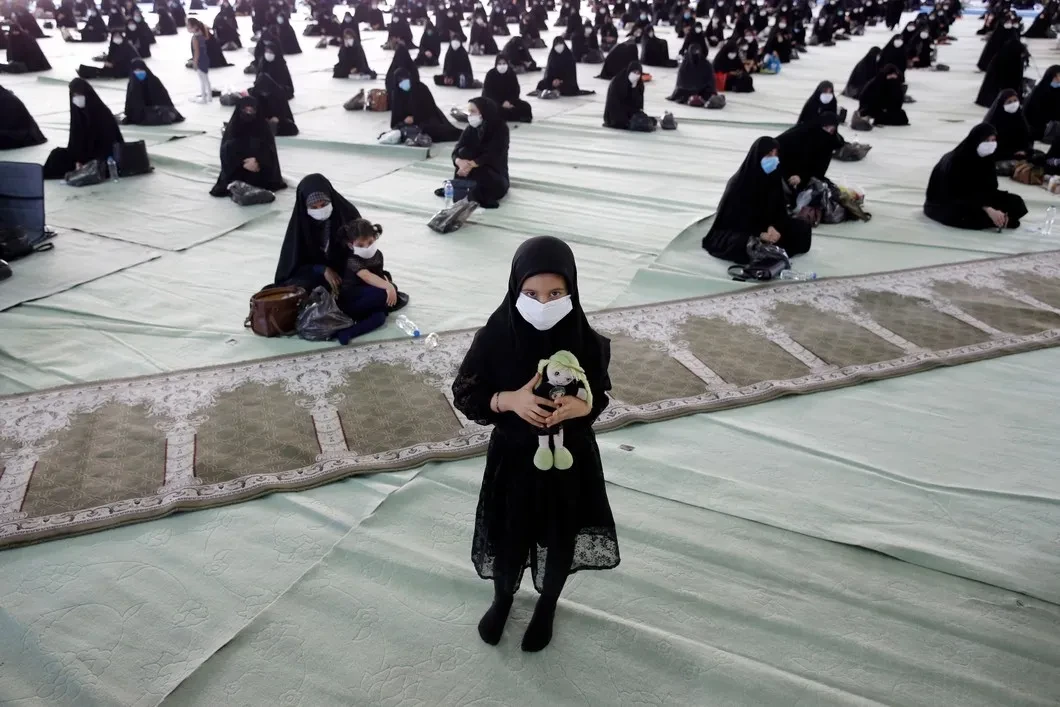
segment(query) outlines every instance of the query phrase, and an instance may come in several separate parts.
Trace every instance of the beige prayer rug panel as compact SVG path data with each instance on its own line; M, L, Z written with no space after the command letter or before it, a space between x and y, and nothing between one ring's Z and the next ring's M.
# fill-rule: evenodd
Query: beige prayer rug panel
M613 387L611 395L626 404L641 405L665 400L686 398L702 394L706 389L705 383L685 367L673 359L662 344L632 338L614 334L611 338L611 358L610 375Z
M385 364L372 364L348 375L345 383L335 389L336 405L348 446L352 452L360 455L373 454L410 447L419 444L444 441L458 434L463 426L439 386L428 384L424 375L397 365Z
M969 283L944 281L935 284L935 290L961 310L988 325L1003 332L1019 335L1029 335L1060 327L1060 315L1046 310L1037 309L1030 305L1011 298L999 290L972 287Z
M876 363L901 357L903 350L860 326L830 312L826 312L809 305L781 303L773 312L774 319L791 338L828 364L843 367Z
M157 494L164 481L166 439L164 434L156 428L147 408L142 405L127 405L112 401L93 411L72 416L68 427L48 442L36 463L26 491L22 512L31 517L65 513L104 505L130 498L150 497Z
M807 366L761 334L747 326L736 325L719 318L690 317L681 329L681 337L687 341L693 354L726 382L739 387L767 381L785 380L805 376L809 371Z
M1060 278L1052 278L1026 272L1011 272L1004 275L1005 282L1015 289L1019 290L1052 307L1060 309Z
M275 473L311 465L320 452L310 407L300 403L300 398L285 391L282 384L264 385L257 383L248 383L234 390L218 393L215 404L202 412L208 418L197 426L195 446L195 477L207 484L229 481L246 475Z
M858 305L877 323L914 344L929 350L946 350L978 344L991 339L989 334L933 308L927 299L889 292L871 291L861 291L856 298Z

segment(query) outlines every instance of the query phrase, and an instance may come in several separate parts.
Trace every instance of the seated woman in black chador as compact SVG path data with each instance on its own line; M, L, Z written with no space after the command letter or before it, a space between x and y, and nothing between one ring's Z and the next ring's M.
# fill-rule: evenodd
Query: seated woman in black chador
M603 117L603 127L628 130L635 129L646 131L657 124L657 120L644 114L644 86L642 78L643 68L639 62L630 62L625 75L615 77L610 83L607 94ZM635 125L634 120L640 125Z
M256 48L256 52L260 55L257 64L257 73L264 73L268 75L279 85L284 88L288 99L293 99L294 95L293 80L284 56L278 45L271 41L262 41Z
M377 75L368 64L364 51L356 32L351 29L347 29L343 31L342 44L339 51L338 61L333 70L333 78L349 78L352 74L360 78L369 78L374 80Z
M645 31L643 39L643 64L647 66L658 67L675 67L679 64L669 56L668 43L655 35L654 28L649 26Z
M454 196L459 200L464 194L484 208L497 208L501 199L507 194L510 186L508 167L509 130L497 104L489 98L477 97L470 100L467 108L469 125L463 132L453 151L452 156L455 172L453 180ZM444 187L434 193L439 196L444 196Z
M943 156L933 170L927 187L924 212L929 218L950 227L977 230L991 228L1019 228L1021 218L1029 212L1021 197L999 189L992 155L997 148L997 133L993 126L983 123L974 127L956 148Z
M433 143L457 141L462 132L451 123L438 107L428 87L405 69L400 67L394 74L395 90L390 94L391 124L392 129L415 125L432 138Z
M495 67L488 72L485 79L483 89L483 96L492 100L500 107L501 114L506 122L519 122L528 123L532 122L532 108L530 104L520 98L521 92L518 77L512 69L507 56L503 52L495 58Z
M523 73L540 71L540 67L536 63L531 54L523 37L518 35L511 38L506 44L502 51L508 58L510 66L515 73Z
M552 237L537 237L524 242L514 256L505 299L474 338L453 383L454 406L470 419L493 428L478 505L471 556L478 575L494 582L494 601L478 625L479 636L489 646L500 643L516 591L528 566L540 596L522 641L522 651L542 651L551 641L558 598L568 577L577 571L612 569L621 562L615 525L606 490L601 461L592 426L608 404L610 342L592 329L582 309L574 254L564 242ZM542 398L534 393L543 378L537 371L545 361L576 365L559 369L581 381L583 395ZM540 446L542 436L553 438L556 451Z
M596 78L610 80L622 74L631 62L639 60L639 45L636 37L630 37L625 41L615 46L608 54L602 66L601 71Z
M166 125L185 121L184 117L176 110L168 92L158 77L153 74L142 59L137 59L132 62L132 70L127 88L123 124L150 125Z
M434 83L439 86L449 86L468 89L474 88L474 78L469 56L460 39L454 36L450 42L444 61L442 74L434 75Z
M831 112L825 112L807 122L796 125L777 137L779 164L779 171L792 190L793 194L809 186L811 179L816 179L822 182L830 183L826 175L834 153L845 142L838 134L838 116Z
M245 96L240 98L225 129L220 148L221 173L210 194L217 197L228 195L228 185L235 180L269 191L277 191L288 187L282 176L273 133L259 107L258 99L252 96Z
M722 46L714 58L714 69L716 73L716 87L719 92L749 93L754 91L754 82L741 57L737 43L732 39Z
M36 122L19 98L6 88L0 86L0 150L16 149L46 143L47 139L41 132Z
M1030 127L1021 109L1019 97L1013 89L1005 89L999 93L991 108L986 114L983 122L993 126L997 135L997 147L992 157L994 161L1009 160L1030 159L1035 156L1034 141Z
M898 69L893 65L888 64L865 86L859 97L859 113L862 118L870 119L874 125L891 126L904 126L909 125L908 117L903 107L904 89L900 81Z
M873 46L868 52L855 66L851 72L843 92L844 96L855 99L859 98L861 92L868 83L878 72L878 63L881 52L879 47Z
M596 92L580 89L577 80L577 67L572 54L568 49L565 41L560 35L553 40L553 50L549 53L543 79L537 84L536 92L555 90L562 96L570 96L589 95Z
M419 43L419 50L415 60L416 66L438 66L440 62L441 48L441 40L436 29L430 21L427 21Z
M249 89L248 94L258 99L258 109L272 130L274 135L281 136L295 136L299 134L299 130L296 124L284 90L267 74L261 73L256 76L254 85Z
M826 113L834 114L839 118L839 122L844 122L847 110L843 109L841 113L836 100L834 85L829 81L821 81L804 104L796 124L801 124L805 123L816 124L818 117Z
M107 26L99 12L94 9L88 9L84 26L80 31L78 41L70 38L66 41L77 41L89 43L98 43L107 41L110 35Z
M17 25L12 25L7 38L7 66L0 65L0 73L14 73L37 72L50 70L51 66L37 42L37 40Z
M82 64L77 70L78 76L85 79L111 79L128 77L132 69L132 61L140 57L132 45L126 42L123 31L117 31L113 33L106 60L103 67L96 67Z
M1035 140L1041 140L1044 136L1047 125L1051 122L1060 121L1060 65L1052 65L1044 73L1042 78L1030 93L1023 105L1023 110Z
M480 14L477 12L474 18L470 33L469 45L473 54L478 55L485 55L489 56L496 55L499 51L490 26L484 12Z
M704 104L717 93L715 72L712 64L699 44L691 44L686 51L677 74L676 85L668 99L686 105L692 97L697 97L697 102Z
M808 223L792 218L788 212L780 171L779 144L775 139L763 136L755 141L739 169L728 182L709 231L702 241L702 245L712 256L740 264L749 263L748 244L753 238L782 247L791 257L810 251L812 230Z
M344 226L361 217L358 209L335 190L329 181L321 174L311 174L301 180L297 187L295 202L281 250L274 279L275 286L300 286L308 292L319 286L339 290L349 253L345 242L340 234Z
M61 179L68 173L93 160L104 160L114 155L114 144L124 142L120 129L113 114L87 81L79 78L70 81L69 90L71 104L69 137L67 147L54 148L43 167L44 179Z
M1029 54L1026 47L1017 39L1012 39L1001 48L997 54L991 61L981 84L980 90L975 101L978 106L989 107L993 102L999 92L1007 88L1019 91L1023 91L1023 75L1029 59Z

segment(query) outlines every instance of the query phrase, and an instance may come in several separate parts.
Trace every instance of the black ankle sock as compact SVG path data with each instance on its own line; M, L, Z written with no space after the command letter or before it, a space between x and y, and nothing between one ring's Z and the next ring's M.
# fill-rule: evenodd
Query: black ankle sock
M539 652L549 645L552 637L553 623L558 597L542 595L537 602L532 618L522 641L522 650L528 652Z
M497 645L501 638L513 601L513 595L496 592L493 603L481 619L477 629L483 641L490 645Z

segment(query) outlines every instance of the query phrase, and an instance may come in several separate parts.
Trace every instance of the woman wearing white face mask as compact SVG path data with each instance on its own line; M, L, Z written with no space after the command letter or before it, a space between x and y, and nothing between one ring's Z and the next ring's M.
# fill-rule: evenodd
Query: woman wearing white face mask
M1034 150L1034 141L1030 127L1021 109L1019 95L1012 89L1002 90L984 117L984 121L995 129L997 136L997 148L991 158L995 161L1022 159L1029 159L1041 153Z
M574 256L569 247L557 238L541 237L525 241L514 256L505 299L474 338L453 384L454 404L467 418L494 426L485 465L472 546L472 561L480 577L494 582L494 600L477 627L482 641L496 646L502 638L514 596L529 565L534 587L541 595L522 641L522 651L535 652L544 649L551 640L558 599L569 575L578 570L615 568L620 562L619 548L592 424L608 405L610 342L593 331L582 309ZM543 377L537 372L542 360L577 360L577 369L569 377L583 380L583 395L573 395L564 390L538 392ZM575 547L592 547L592 552L574 554ZM551 461L543 471L535 461Z
M77 70L78 76L86 79L127 78L131 72L131 63L139 57L134 47L125 40L124 33L119 31L113 33L106 60L102 68L82 64Z
M991 125L983 123L974 127L956 148L942 157L933 170L927 187L924 212L929 218L950 227L974 230L995 228L999 231L1003 228L1015 229L1019 227L1021 218L1027 214L1027 207L1020 196L999 190L994 162L992 157L997 148L997 133Z
M492 28L483 10L479 10L475 13L471 27L469 43L470 47L470 54L477 56L495 56L499 50L493 36Z
M298 186L294 205L282 246L273 283L278 286L290 285L304 287L308 293L316 287L323 286L333 290L340 290L349 252L342 235L343 227L361 217L358 209L334 189L329 180L320 174L311 174L301 180Z
M280 86L285 90L288 100L293 99L295 93L291 74L283 53L272 39L259 42L255 50L260 55L256 64L257 72L267 74Z
M481 83L474 79L473 72L468 54L460 38L452 37L444 61L442 74L434 75L434 83L439 86L448 86L465 89L481 88Z
M381 327L385 322L388 314L403 308L409 301L408 295L398 291L389 272L384 269L383 254L376 243L383 233L382 226L358 217L340 229L338 236L346 245L347 257L336 300L340 309L354 320L353 326L335 332L334 337L345 346L351 339Z
M816 124L820 116L825 113L835 114L841 123L845 121L847 109L840 109L837 105L833 83L829 81L821 81L803 107L796 124L800 125L809 123Z
M295 30L284 14L277 14L274 19L274 25L277 39L284 55L289 56L302 53Z
M642 80L643 68L639 62L631 62L624 75L617 76L610 82L603 115L603 123L605 127L642 132L651 132L659 123L656 118L648 116L644 113L644 85Z
M483 89L483 97L493 100L500 108L502 116L507 123L518 122L528 123L532 122L532 108L530 104L520 98L521 91L518 77L512 68L507 55L503 53L497 56L495 60L495 67L488 72L485 78Z
M468 123L453 151L452 156L455 172L452 181L455 201L466 197L485 208L497 208L501 199L507 194L510 186L508 166L509 130L498 105L489 97L472 98L467 107ZM444 196L444 187L435 191L436 196Z
M124 143L120 129L114 116L87 81L78 78L71 81L69 86L70 104L70 127L67 147L56 148L51 152L44 166L44 179L57 179L93 160L104 161L113 154L115 143Z
M346 29L343 33L343 42L339 52L338 61L333 70L333 78L349 78L352 74L357 78L366 78L374 80L377 75L368 64L363 48L357 38L357 33L352 29Z
M558 91L561 96L589 95L596 92L580 89L578 84L576 63L573 55L569 50L562 36L556 36L553 41L553 48L548 57L543 79L538 82L535 93L539 95L543 91Z

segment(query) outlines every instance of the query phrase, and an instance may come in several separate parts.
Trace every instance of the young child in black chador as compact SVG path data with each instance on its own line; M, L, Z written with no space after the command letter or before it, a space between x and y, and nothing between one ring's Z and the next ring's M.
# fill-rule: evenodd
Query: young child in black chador
M582 569L613 569L620 561L615 525L606 493L600 456L592 425L608 404L610 342L592 329L581 307L574 256L567 243L548 236L525 241L514 256L506 299L477 334L452 386L456 405L468 418L494 426L477 510L472 555L477 574L494 582L495 600L478 625L481 639L494 646L500 641L514 597L528 565L540 597L522 642L523 651L540 651L550 643L558 598L569 575Z

